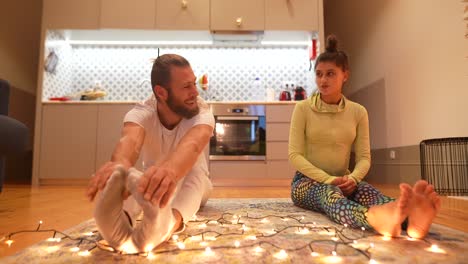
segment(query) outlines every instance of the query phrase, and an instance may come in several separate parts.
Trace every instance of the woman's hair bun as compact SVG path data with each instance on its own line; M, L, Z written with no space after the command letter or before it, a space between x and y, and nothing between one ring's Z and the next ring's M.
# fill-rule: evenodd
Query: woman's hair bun
M338 41L335 35L332 34L328 36L326 42L326 48L325 46L326 52L338 52Z

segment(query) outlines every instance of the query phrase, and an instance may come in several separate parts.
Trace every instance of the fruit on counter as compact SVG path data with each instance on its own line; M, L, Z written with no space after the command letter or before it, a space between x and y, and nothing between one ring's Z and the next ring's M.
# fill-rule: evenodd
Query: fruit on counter
M208 78L207 74L203 74L199 81L201 86L202 90L205 90L205 92L208 88Z
M88 89L90 90L85 90L85 91L81 93L81 100L94 100L98 98L104 97L107 93L105 91L97 89Z

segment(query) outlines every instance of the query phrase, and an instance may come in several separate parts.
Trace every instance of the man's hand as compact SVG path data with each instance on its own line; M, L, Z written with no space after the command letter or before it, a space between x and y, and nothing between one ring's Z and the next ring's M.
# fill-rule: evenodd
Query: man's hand
M157 205L161 208L165 207L174 193L177 186L177 180L175 172L173 170L163 167L152 166L144 172L143 176L140 181L138 187L138 191L143 194L144 199L150 201L153 205Z
M347 175L346 175L342 177L343 182L337 186L341 189L341 190L345 196L349 196L350 195L355 191L356 187L357 186L355 181Z
M109 161L100 167L92 177L88 185L87 192L86 190L86 195L90 201L93 201L98 191L104 189L109 178L116 167L120 163ZM128 197L128 193L124 193L124 198Z

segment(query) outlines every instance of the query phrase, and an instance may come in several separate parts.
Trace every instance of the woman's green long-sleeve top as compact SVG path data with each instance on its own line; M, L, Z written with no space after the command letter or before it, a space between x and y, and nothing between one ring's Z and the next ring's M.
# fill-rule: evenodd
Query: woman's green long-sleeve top
M338 105L327 104L320 99L320 94L316 93L307 99L296 104L291 121L289 140L289 160L293 167L308 177L322 183L330 183L337 177L348 175L358 183L365 177L370 167L371 159L370 151L368 114L364 107L343 97ZM350 154L354 146L356 164L353 173L349 171Z

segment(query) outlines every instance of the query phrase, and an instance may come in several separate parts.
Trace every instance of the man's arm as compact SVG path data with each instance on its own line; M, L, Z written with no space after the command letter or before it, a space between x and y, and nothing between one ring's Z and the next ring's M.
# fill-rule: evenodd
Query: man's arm
M173 194L177 185L177 182L181 179L190 171L209 141L213 131L213 127L205 124L200 124L191 128L183 137L173 152L169 155L167 159L158 166L150 167L144 174L140 182L138 190L143 194L145 199L161 207L165 207L170 198Z
M122 130L122 135L119 142L115 148L110 161L101 166L96 172L91 179L86 194L91 202L98 191L104 188L108 179L118 164L123 165L127 170L134 165L138 159L145 137L145 130L140 126L134 123L126 122Z

